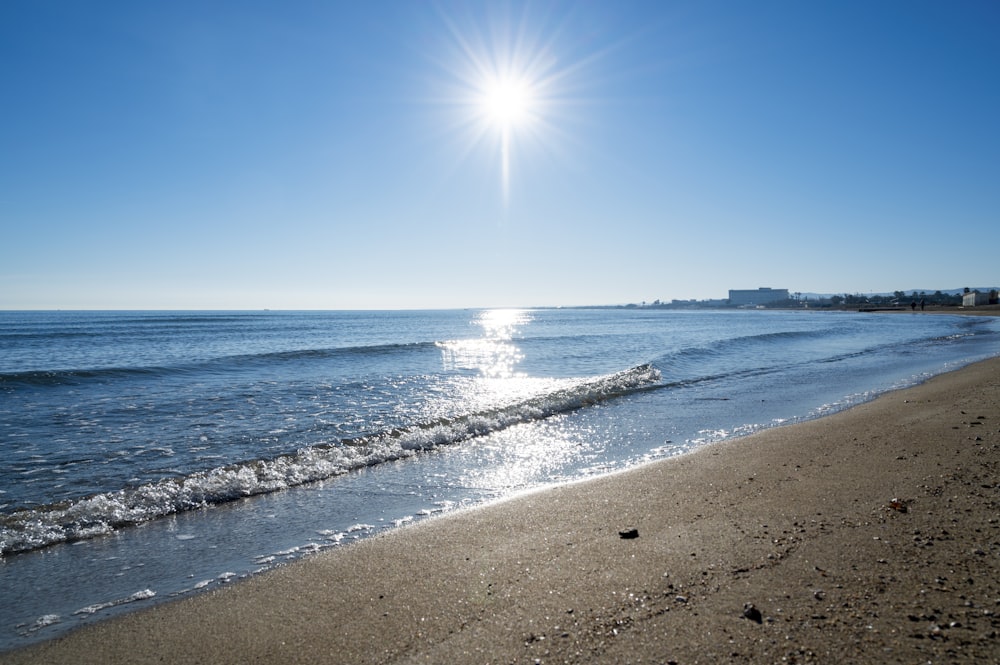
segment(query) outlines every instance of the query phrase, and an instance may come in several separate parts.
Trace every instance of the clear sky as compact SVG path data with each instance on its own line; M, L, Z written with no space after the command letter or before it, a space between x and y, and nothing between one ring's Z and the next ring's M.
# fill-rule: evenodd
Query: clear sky
M729 288L773 287L830 294L1000 284L1000 2L832 1L434 3L415 0L349 2L5 0L0 6L0 309L428 308L609 304L679 298L723 298Z

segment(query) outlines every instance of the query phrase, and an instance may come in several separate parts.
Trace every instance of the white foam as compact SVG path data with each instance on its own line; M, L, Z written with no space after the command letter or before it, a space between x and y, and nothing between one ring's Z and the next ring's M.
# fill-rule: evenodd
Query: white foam
M38 618L27 630L30 633L60 622L63 620L59 614L47 614Z
M154 597L156 594L152 589L146 589L135 593L127 597L106 602L90 605L73 612L74 615L90 615L109 608L134 602L147 599Z
M347 528L347 533L354 533L360 531L371 530L375 528L375 526L370 524L362 524L358 523L360 524L355 524Z

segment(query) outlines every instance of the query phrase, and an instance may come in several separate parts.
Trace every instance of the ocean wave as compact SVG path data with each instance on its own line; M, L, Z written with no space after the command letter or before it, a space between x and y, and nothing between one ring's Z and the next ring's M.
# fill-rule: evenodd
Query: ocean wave
M218 372L232 371L269 364L307 360L317 360L345 356L385 356L398 353L407 353L438 348L436 342L416 342L410 343L306 349L226 356L196 362L164 366L110 367L61 369L0 373L0 388L17 384L44 387L64 385L76 385L92 381L101 381L142 377L153 377L188 374L206 370Z
M368 345L307 349L270 352L262 354L252 354L228 356L206 362L207 364L238 365L326 358L338 356L382 356L437 348L437 341L422 342L394 343L375 345Z
M726 338L715 342L709 345L686 350L685 353L712 355L718 355L731 353L735 351L747 351L771 347L777 348L786 345L791 341L817 339L829 339L832 331L824 330L790 330L788 331L777 331Z
M566 387L503 406L385 431L366 436L303 448L294 453L228 465L176 478L168 478L136 487L98 494L75 500L20 510L0 516L0 555L26 551L57 543L87 539L166 515L284 489L333 477L349 471L398 459L441 446L455 444L524 423L531 422L646 390L662 387L660 372L653 365L645 364L617 373L574 382Z
M683 383L697 383L741 375L752 375L762 372L767 373L791 366L814 362L831 362L872 352L875 346L845 354L834 354L827 358L801 358L793 354L789 354L790 361L787 365L775 364L774 358L763 360L759 363L752 362L756 358L765 358L768 350L781 351L787 349L788 342L819 340L818 349L832 338L830 330L788 330L733 337L717 340L707 344L682 348L659 357L654 361L659 365L670 368L678 373L677 380L687 370L692 370L694 375L684 378ZM720 362L726 368L721 371L711 371L720 367Z

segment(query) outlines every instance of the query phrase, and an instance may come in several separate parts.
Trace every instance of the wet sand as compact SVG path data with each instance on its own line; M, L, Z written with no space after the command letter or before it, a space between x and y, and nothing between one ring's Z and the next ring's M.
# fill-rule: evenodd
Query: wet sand
M608 477L532 493L491 506L437 518L310 558L233 586L89 626L61 638L0 656L2 663L756 663L1000 663L1000 358L995 358L823 419L767 431Z

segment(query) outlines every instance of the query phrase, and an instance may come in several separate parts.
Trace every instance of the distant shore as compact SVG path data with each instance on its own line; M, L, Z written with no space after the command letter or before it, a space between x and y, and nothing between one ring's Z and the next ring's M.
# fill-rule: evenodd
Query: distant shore
M890 308L885 307L863 308L841 308L847 311L858 311L862 313L885 312L918 313L929 314L947 314L981 316L1000 316L1000 305L984 305L975 307L927 306L923 309L918 305L915 309L908 306L904 307Z
M715 305L659 304L661 305L607 305L570 307L566 309L635 309L677 311L798 311L813 312L840 312L881 313L885 312L993 316L1000 316L1000 305L982 305L974 307L967 307L959 305L925 305L924 309L918 305L913 309L909 304L897 306L874 305L870 306L849 305L795 306L762 306L758 308Z
M850 662L855 663L998 662L1000 641L1000 358L993 358L828 417L708 446L695 452L606 477L531 493L497 504L437 518L301 561L229 587L92 625L52 641L0 655L2 663L177 663L644 662Z
M946 313L979 316L1000 316L1000 305L984 305L975 307L928 307L922 313ZM918 306L916 311L921 312Z

